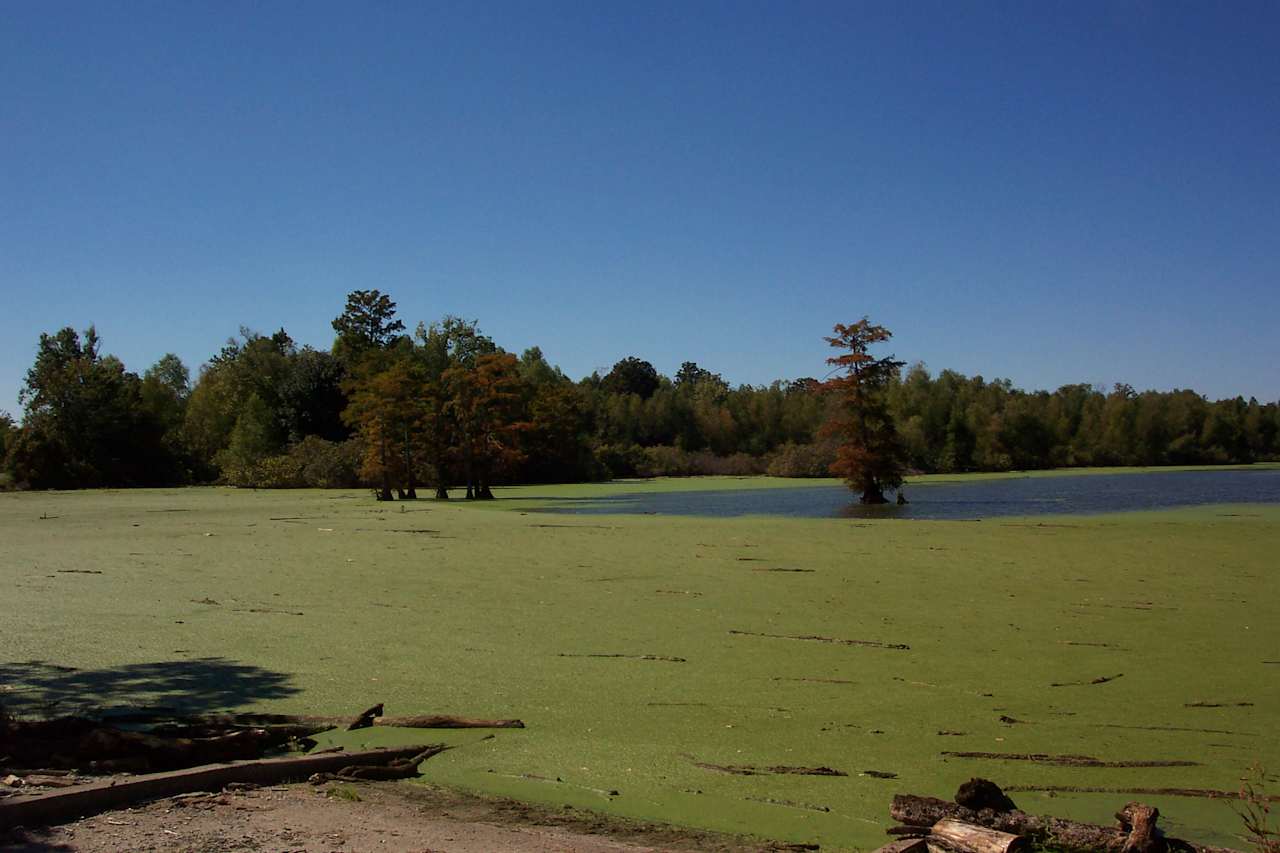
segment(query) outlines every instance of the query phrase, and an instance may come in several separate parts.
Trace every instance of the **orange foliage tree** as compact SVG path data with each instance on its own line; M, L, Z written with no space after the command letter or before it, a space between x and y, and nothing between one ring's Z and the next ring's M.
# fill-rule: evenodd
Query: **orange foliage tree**
M396 484L402 498L416 498L416 479L415 438L421 433L426 412L420 371L406 354L394 359L367 359L357 379L345 383L349 402L342 419L357 431L365 446L360 473L366 480L377 483L379 500L392 500L392 483Z
M836 324L831 337L824 338L831 346L845 352L826 361L838 375L823 383L823 390L835 398L831 413L821 429L820 435L838 440L836 458L830 467L832 473L843 478L852 490L861 493L860 502L866 504L886 504L885 490L900 488L905 472L905 455L886 401L886 390L896 377L903 363L890 356L878 359L867 352L871 346L888 340L892 335L886 328L872 324L866 317L851 325Z
M457 450L467 482L466 499L492 499L491 480L495 472L518 463L523 458L518 439L528 426L521 418L523 405L522 384L516 357L504 351L477 356L472 365L458 364L444 371L442 378L447 397L446 409L451 415L456 430Z

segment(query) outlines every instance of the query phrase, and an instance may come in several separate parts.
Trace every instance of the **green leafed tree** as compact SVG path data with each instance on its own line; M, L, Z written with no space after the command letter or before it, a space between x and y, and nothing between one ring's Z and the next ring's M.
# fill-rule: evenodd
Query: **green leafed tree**
M142 401L142 381L115 357L101 354L101 340L92 326L81 335L68 326L53 334L41 334L35 362L29 371L19 397L25 408L24 421L8 457L16 481L38 488L69 488L112 485L149 485L176 482L180 477L179 469L164 442L165 425Z
M648 399L657 391L661 383L659 375L651 363L632 356L618 361L602 381L601 386L606 392L616 394L634 394L643 399Z
M253 393L242 404L226 448L218 453L216 461L226 480L233 483L256 483L258 479L258 466L279 449L274 438L275 426L271 410L257 394Z
M268 337L242 327L240 340L232 339L203 368L198 381L185 402L184 438L204 476L220 475L229 482L237 482L217 459L237 459L237 471L250 471L268 457L284 452L289 439L288 408L282 394L292 374L298 352L290 336L282 329ZM240 452L230 457L219 455L229 447L237 425L250 407L254 410L248 417L256 436L253 442L240 444L242 452L253 446L264 455L251 462ZM258 402L251 405L250 400L256 396Z
M878 358L869 352L870 348L891 338L891 331L873 324L865 317L852 325L837 324L827 342L842 354L826 359L837 375L824 382L824 390L836 400L829 418L820 430L820 435L837 440L836 460L830 466L831 472L843 478L864 504L886 503L885 491L901 487L906 468L905 455L885 397L890 384L896 380L903 363L890 356Z
M404 324L395 318L396 304L389 296L375 289L352 291L348 296L344 311L331 322L337 336L332 353L344 362L353 363L369 350L385 349L404 331Z
M10 448L13 444L18 434L18 428L10 415L6 412L0 410L0 487L6 487L11 484L12 478L8 456Z

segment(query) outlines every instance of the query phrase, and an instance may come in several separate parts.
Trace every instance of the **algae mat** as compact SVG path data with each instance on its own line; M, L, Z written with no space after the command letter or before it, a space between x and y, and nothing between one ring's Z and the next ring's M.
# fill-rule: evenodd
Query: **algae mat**
M524 511L542 500L626 491L623 485L507 489L497 504L376 504L363 492L256 492L204 489L0 495L0 702L15 711L72 711L80 704L154 704L338 715L384 700L390 713L448 713L525 719L524 731L447 733L460 746L423 766L431 782L630 816L842 848L868 848L882 842L889 798L897 790L946 796L972 774L1023 787L1234 789L1252 761L1280 769L1280 572L1280 507L1225 507L1115 516L939 522L549 515ZM1171 831L1208 842L1234 843L1238 821L1222 800L1146 795L1167 816ZM1013 795L1028 810L1101 821L1134 794L1035 791ZM963 755L1089 755L1092 767ZM421 735L378 730L340 737L369 743ZM848 775L800 775L787 769L826 767Z

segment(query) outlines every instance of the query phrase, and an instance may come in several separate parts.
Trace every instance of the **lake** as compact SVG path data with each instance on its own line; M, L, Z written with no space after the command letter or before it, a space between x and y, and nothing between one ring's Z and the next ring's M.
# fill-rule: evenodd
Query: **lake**
M638 493L571 501L542 511L579 514L651 514L723 517L754 515L817 518L840 517L933 520L961 520L993 517L1107 513L1233 503L1280 503L1280 469L1156 472L1015 478L906 486L908 505L861 506L847 488L831 485L769 489Z

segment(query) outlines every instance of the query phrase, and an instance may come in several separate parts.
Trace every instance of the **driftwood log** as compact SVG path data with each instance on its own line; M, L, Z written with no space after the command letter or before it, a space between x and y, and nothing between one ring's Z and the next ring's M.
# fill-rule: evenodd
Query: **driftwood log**
M495 719L473 718L450 715L424 715L389 717L369 713L383 707L376 705L356 717L269 714L179 715L159 713L134 713L109 717L106 722L116 721L133 724L160 723L175 727L190 727L194 730L205 731L238 727L260 727L273 729L294 726L309 733L341 726L350 727L367 719L367 725L418 728L525 728L524 723L518 719Z
M411 762L419 756L428 757L442 751L444 745L436 744L318 755L234 762L138 776L121 780L107 780L30 796L16 796L0 800L0 829L22 826L37 826L61 823L88 815L145 801L200 791L220 790L231 783L271 785L293 780L303 780L314 774L338 772L350 766L370 767Z
M356 780L373 781L386 781L410 778L420 775L417 767L425 760L451 748L443 744L437 744L410 758L400 758L384 764L359 764L346 766L333 773L315 773L308 780L314 784L337 780L346 781Z
M291 742L304 747L316 745L311 736L340 726L353 729L375 725L420 728L525 728L519 719L482 719L444 715L384 717L381 702L353 717L298 716L269 714L184 715L167 709L92 717L63 717L44 720L0 719L0 777L29 775L16 772L17 766L54 770L75 770L85 774L140 773L174 770L227 761L257 759Z
M901 824L931 828L944 819L952 819L1016 835L1026 836L1032 841L1071 851L1093 851L1099 853L1234 853L1228 849L1198 844L1160 835L1154 826L1155 810L1138 804L1131 804L1125 808L1130 811L1129 823L1116 827L1108 827L1047 816L1034 816L1018 810L999 811L989 808L976 810L940 799L899 793L894 797L890 812L895 821ZM1134 810L1135 806L1149 810L1150 814Z
M474 728L526 728L520 719L481 719L442 715L432 715L430 716L384 717L375 718L373 722L374 726L387 726L430 729Z
M1000 831L950 818L944 818L931 827L928 844L936 844L948 850L960 851L960 853L1015 853L1028 845L1026 837Z

